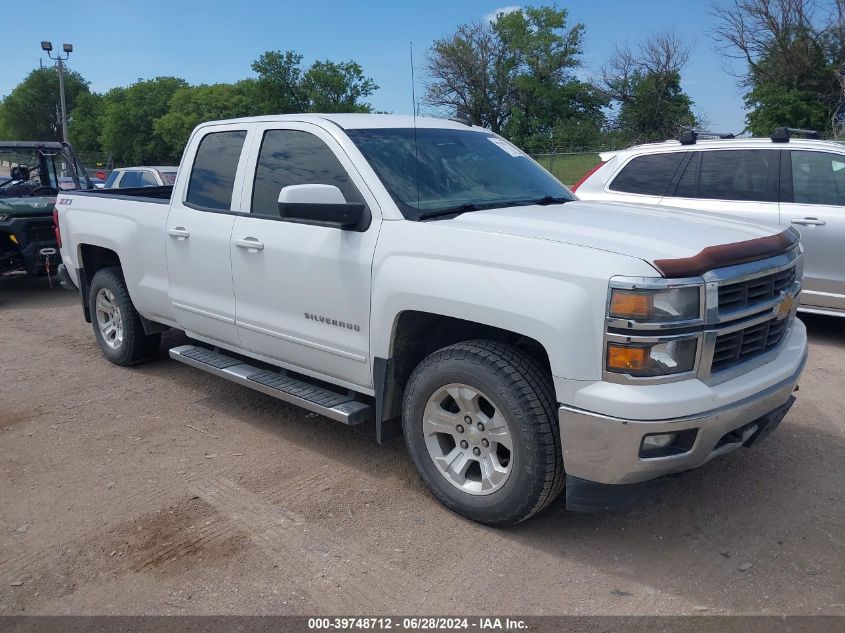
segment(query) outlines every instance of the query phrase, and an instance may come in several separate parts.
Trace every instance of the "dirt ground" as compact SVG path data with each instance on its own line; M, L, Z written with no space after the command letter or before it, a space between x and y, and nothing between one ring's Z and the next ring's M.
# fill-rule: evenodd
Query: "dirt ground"
M840 320L807 317L812 347L797 403L782 426L757 449L737 451L667 485L655 499L625 514L589 516L565 513L562 500L515 529L495 530L472 523L443 509L422 486L400 441L378 446L371 426L349 428L169 360L166 349L186 341L182 334L168 333L157 360L132 369L115 368L101 355L74 293L47 287L47 280L0 279L0 614L322 614L327 613L400 614L845 614L845 427L845 328Z

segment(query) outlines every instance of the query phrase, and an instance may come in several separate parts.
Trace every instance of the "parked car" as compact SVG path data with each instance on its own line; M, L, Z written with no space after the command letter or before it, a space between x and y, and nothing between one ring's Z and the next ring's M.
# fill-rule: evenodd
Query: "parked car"
M146 166L142 167L135 167L119 168L112 171L105 182L104 188L131 188L155 186L169 186L174 184L178 167L172 166Z
M658 477L695 468L738 447L754 445L778 425L790 407L807 352L806 328L794 315L803 262L797 232L643 206L576 201L564 186L513 145L485 129L438 119L356 114L272 116L201 124L191 135L174 187L69 194L57 200L64 277L80 289L84 314L105 357L120 366L153 358L165 328L184 330L196 342L170 349L172 359L348 424L372 421L379 443L401 431L421 477L445 506L479 522L510 526L538 512L565 489L567 506L580 511L629 505Z
M60 188L89 189L92 185L70 145L56 142L0 141L0 163L9 163L8 173L0 176L0 276L9 273L35 275L55 272L60 261L53 225L53 215L56 198ZM71 175L67 184L58 176L63 164Z
M786 127L775 131L771 139L727 139L701 140L694 134L687 134L683 140L637 146L622 151L601 153L602 163L573 189L580 199L631 202L674 207L727 215L776 227L795 227L800 233L805 252L805 277L799 308L806 312L845 317L845 257L841 254L845 240L845 144L809 138L795 138Z

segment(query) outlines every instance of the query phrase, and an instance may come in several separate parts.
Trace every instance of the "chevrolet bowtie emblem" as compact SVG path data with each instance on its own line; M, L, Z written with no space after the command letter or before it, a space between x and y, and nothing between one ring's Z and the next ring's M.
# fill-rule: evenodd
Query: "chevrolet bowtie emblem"
M783 295L783 300L777 305L775 316L776 319L782 319L788 317L792 310L795 300L794 295L782 293Z

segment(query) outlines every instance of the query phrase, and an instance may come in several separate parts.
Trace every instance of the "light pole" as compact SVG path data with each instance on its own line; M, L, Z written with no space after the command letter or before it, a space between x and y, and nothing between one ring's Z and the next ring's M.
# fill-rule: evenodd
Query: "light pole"
M59 53L54 57L51 52L53 44L49 41L41 41L41 49L46 52L49 58L55 60L58 68L61 111L62 135L64 142L68 142L68 133L67 120L66 103L64 85L64 62L68 59L70 54L73 50L73 45L69 44L63 44L64 57Z

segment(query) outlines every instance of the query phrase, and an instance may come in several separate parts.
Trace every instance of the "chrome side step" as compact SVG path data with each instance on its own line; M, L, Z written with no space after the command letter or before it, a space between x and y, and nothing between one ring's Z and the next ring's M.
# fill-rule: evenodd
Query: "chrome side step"
M342 393L306 382L291 376L282 370L278 371L264 370L227 355L193 345L185 345L169 349L169 355L175 360L314 412L349 425L355 425L372 419L373 413L370 405L355 400L351 392Z

